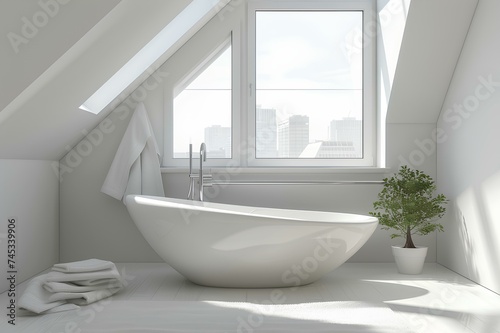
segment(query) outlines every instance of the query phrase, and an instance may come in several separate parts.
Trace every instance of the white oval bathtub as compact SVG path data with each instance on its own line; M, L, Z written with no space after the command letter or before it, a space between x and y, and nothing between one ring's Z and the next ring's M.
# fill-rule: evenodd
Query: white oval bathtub
M136 195L129 195L126 199L127 208L132 218L147 241L163 260L188 279L197 284L216 287L255 288L296 286L312 283L339 266L354 254L371 236L378 224L378 218L361 215L337 213L252 207L168 198Z

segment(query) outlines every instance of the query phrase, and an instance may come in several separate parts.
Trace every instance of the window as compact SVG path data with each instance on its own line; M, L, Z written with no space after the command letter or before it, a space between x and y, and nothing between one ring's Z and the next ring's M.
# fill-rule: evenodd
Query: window
M348 34L356 34L356 29L362 26L362 11L256 11L256 43L255 47L256 61L256 137L263 138L262 131L277 131L277 151L274 157L285 158L317 158L325 156L345 158L344 152L340 150L337 157L334 151L322 155L323 150L335 143L342 142L352 147L352 158L359 158L363 155L361 150L362 94L362 56L358 53L349 51L345 45ZM270 147L264 142L256 140L257 158L270 157ZM262 109L270 123L262 122Z
M171 142L167 142L165 163L169 166L187 166L189 142L193 144L193 151L197 152L202 141L207 145L207 165L224 167L231 161L231 166L266 167L350 167L375 166L376 129L375 102L375 75L374 34L366 32L373 13L373 0L349 1L268 1L248 0L248 30L240 29L240 23L229 25L228 21L220 22L218 28L231 30L231 37L205 58L188 76L175 86L173 93L173 110L168 119L172 124ZM245 48L240 41L246 39L248 53L242 52ZM207 37L213 30L206 30Z
M373 51L371 45L375 41L366 41L364 30L366 19L370 16L368 2L342 3L336 1L315 3L272 1L250 1L249 20L249 76L251 92L248 127L255 144L255 154L248 165L263 166L373 166L374 134L373 67Z
M193 151L196 151L203 141L207 145L207 159L232 159L232 56L231 39L228 39L211 54L205 60L191 75L175 88L173 106L173 159L186 159L189 155L189 144L193 144Z

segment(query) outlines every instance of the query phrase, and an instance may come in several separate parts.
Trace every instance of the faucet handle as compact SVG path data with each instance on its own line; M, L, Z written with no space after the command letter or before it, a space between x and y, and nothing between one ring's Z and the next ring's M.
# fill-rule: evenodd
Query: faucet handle
M213 177L212 174L203 174L203 178L204 180L206 179L210 180L214 178ZM197 179L199 178L199 174L197 173L193 173L188 176L192 179Z

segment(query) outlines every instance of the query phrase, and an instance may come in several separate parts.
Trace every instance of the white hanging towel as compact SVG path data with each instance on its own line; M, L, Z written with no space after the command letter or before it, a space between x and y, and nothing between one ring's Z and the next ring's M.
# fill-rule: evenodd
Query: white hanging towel
M121 142L106 178L100 191L118 200L124 200L128 194L140 194L158 196L165 196L162 181L160 167L160 155L158 147L154 137L153 130L143 103L139 103L132 117Z

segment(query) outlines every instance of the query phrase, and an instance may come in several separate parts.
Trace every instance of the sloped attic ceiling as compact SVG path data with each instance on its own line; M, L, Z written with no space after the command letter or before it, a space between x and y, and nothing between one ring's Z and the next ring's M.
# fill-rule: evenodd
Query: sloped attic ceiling
M80 105L135 55L193 1L189 0L166 1L162 0L108 0L46 0L42 1L30 0L31 6L23 7L10 4L6 9L16 8L12 13L14 23L18 20L18 28L21 38L23 31L20 25L27 20L40 25L37 33L25 44L19 44L19 55L23 50L23 46L30 46L28 59L11 56L18 68L24 68L24 61L32 64L38 70L28 69L28 78L19 83L17 88L8 96L0 95L0 159L32 159L59 160L66 152L68 147L72 147L84 137L84 133L97 125L108 113L103 112L97 116L79 109ZM216 14L227 1L211 1L214 6L212 10L192 26L190 30L168 49L152 67L159 65L174 52L207 21ZM57 48L58 52L47 52L51 55L41 64L37 55L47 49ZM2 67L2 73L7 73L8 81L17 81L19 74ZM51 35L57 31L67 31L69 41L64 43L56 36ZM52 18L49 14L50 9L42 8L39 3L50 3L55 13ZM4 35L16 28L1 24ZM131 85L140 85L140 78ZM48 22L41 22L46 15ZM5 62L2 66L9 67Z
M478 0L447 0L429 1L413 0L411 2L389 101L387 113L387 123L436 123L443 104L474 15Z
M118 4L120 0L101 1L97 0L65 2L53 0L46 0L40 1L29 0L25 1L1 1L0 6L0 20L2 35L6 37L0 40L0 58L2 62L0 66L0 92L0 110L3 110L67 51ZM71 29L67 28L71 23Z

